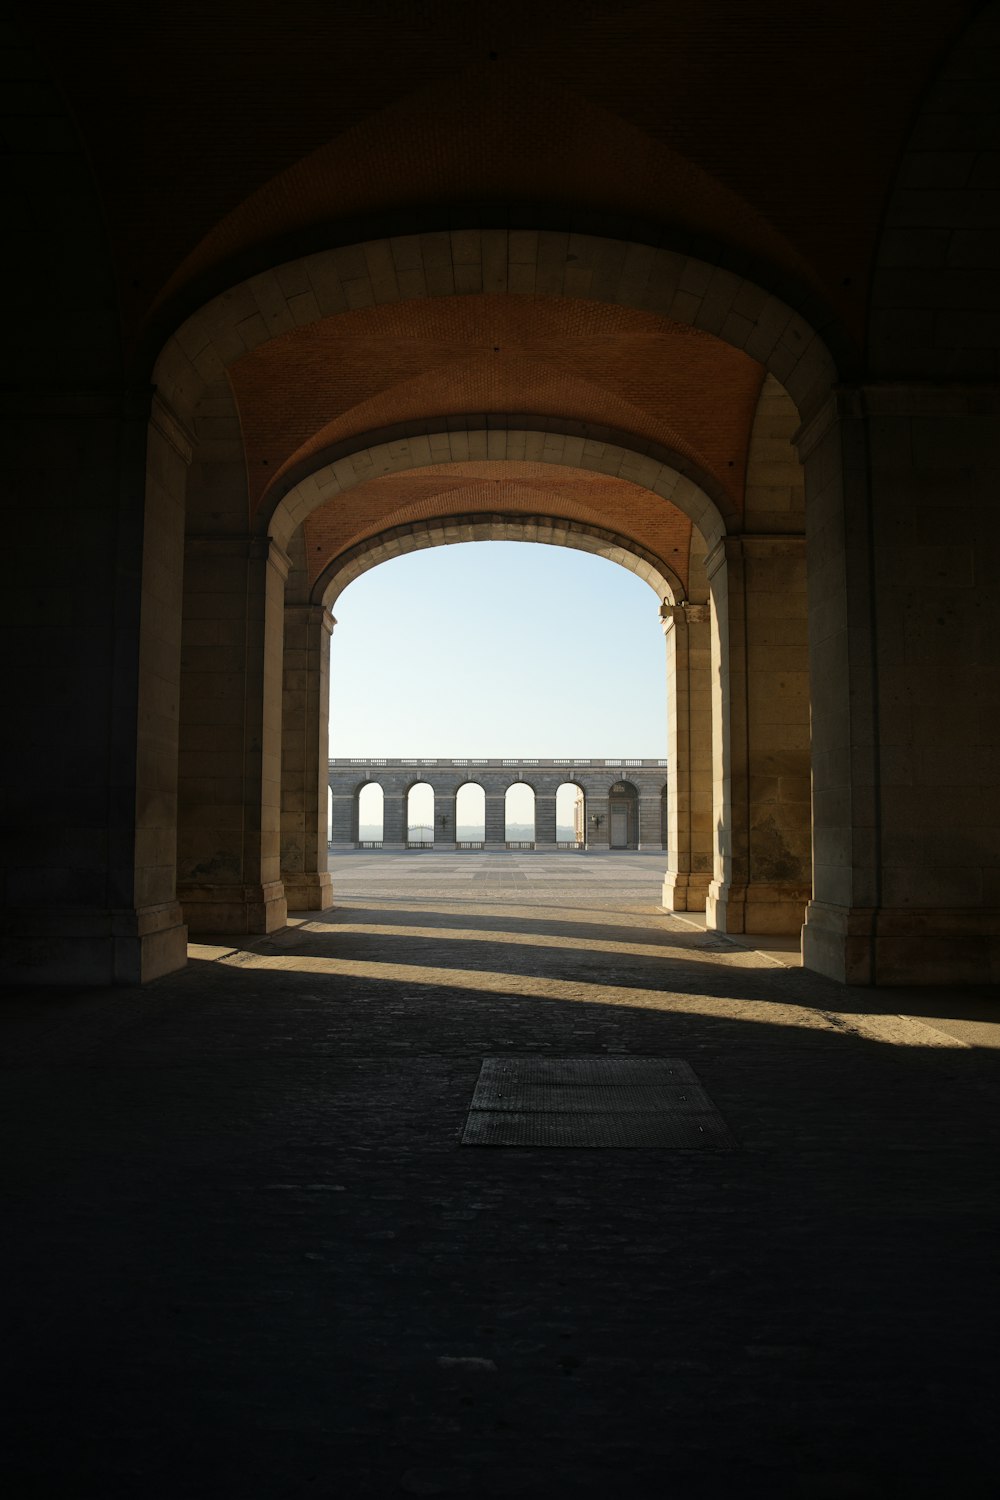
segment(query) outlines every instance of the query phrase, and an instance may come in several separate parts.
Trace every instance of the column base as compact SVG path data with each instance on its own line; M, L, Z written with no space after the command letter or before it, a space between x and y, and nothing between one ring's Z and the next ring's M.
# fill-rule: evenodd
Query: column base
M637 847L637 852L644 853L651 853L663 855L665 852L665 848L662 842L640 842Z
M178 893L190 933L262 934L278 930L287 924L287 906L282 881L276 881L257 886L189 885L179 886Z
M187 932L181 907L176 901L138 909L106 909L59 907L25 909L11 908L5 913L0 948L5 982L10 985L39 986L101 986L142 984L185 967L187 960Z
M714 880L709 883L706 901L706 930L738 934L797 935L801 930L806 906L811 894L809 887L788 883L753 882L746 884L728 884Z
M306 873L283 873L282 882L284 886L287 911L325 911L333 906L333 884L331 874L327 871Z
M662 893L662 904L667 910L678 911L705 911L710 877L709 873L676 871L668 871L663 882Z
M996 984L1000 979L1000 909L847 908L811 900L802 933L803 967L845 984L867 986Z

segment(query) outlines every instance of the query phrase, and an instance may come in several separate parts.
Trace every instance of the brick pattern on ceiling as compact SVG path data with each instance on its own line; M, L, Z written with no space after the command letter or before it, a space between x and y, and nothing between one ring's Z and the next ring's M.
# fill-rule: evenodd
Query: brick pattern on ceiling
M536 467L507 462L448 466L446 471L386 476L363 484L325 503L308 517L303 526L308 577L311 585L338 555L383 531L418 521L451 514L518 512L545 515L601 527L619 533L664 562L687 588L692 527L690 520L674 506L640 486L618 479L593 474L537 475Z
M747 445L764 371L755 360L710 335L637 310L570 299L470 296L388 304L327 318L262 344L229 367L246 447L252 506L256 507L289 470L298 469L348 437L409 421L481 411L565 418L610 427L678 453L715 479L739 511L742 501Z

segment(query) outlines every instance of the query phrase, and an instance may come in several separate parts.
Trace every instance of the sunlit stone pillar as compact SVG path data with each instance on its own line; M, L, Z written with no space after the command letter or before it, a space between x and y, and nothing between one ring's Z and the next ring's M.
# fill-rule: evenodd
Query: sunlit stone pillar
M329 685L329 641L335 622L332 615L320 604L294 604L284 606L283 710L282 735L281 873L289 911L322 911L332 906L332 884L328 867L327 837Z
M435 815L434 848L441 851L454 851L456 844L457 814L456 810L457 792L454 787L439 792L435 786Z
M556 845L556 794L554 790L536 790L535 805L535 849L554 849Z
M610 845L610 821L609 798L606 790L587 794L586 805L586 821L585 836L587 848L597 850L608 849Z
M662 896L664 908L677 911L704 911L712 871L713 845L711 656L710 607L706 604L664 604L660 611L666 643L668 724L666 837L667 867Z
M662 827L662 797L657 793L647 793L639 795L638 814L638 848L640 852L663 851Z
M188 536L185 556L179 768L178 894L192 932L264 933L285 926L286 902L280 875L280 795L283 593L288 564L284 553L266 537Z
M505 790L485 784L485 848L490 849L505 849L506 839Z
M408 811L406 790L384 784L383 823L383 848L399 850L406 848L407 834L407 819Z
M714 814L716 837L714 871L705 909L708 928L724 932L799 933L810 892L810 736L806 601L805 542L801 537L740 536L724 538L705 561L712 592L712 635Z
M337 848L353 848L357 839L356 798L354 793L334 787L332 794L331 842Z

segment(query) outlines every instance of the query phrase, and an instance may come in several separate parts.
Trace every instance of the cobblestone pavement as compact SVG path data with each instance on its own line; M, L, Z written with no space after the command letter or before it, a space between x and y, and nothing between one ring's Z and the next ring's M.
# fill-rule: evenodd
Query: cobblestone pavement
M803 1500L895 1500L996 1495L997 1051L962 1037L989 1038L996 995L964 994L909 995L845 989L694 928L658 908L661 863L650 855L346 855L334 861L338 908L247 946L201 944L188 971L137 991L6 997L2 1070L6 1159L3 1495L13 1497L300 1500L315 1497L799 1497ZM671 1056L689 1061L737 1140L736 1150L468 1148L459 1142L483 1056Z

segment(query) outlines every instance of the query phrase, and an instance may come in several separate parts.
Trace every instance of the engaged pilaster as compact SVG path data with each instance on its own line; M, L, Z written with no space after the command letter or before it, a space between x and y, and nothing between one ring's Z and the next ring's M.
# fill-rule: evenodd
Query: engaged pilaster
M435 787L435 796L436 820L434 832L434 849L450 851L456 848L457 830L457 792L453 789L438 793Z
M587 794L586 805L586 817L585 840L587 849L604 850L610 848L610 806L607 791Z
M810 725L805 561L805 541L802 537L740 536L724 538L705 561L712 592L712 678L716 695L713 723L714 824L716 831L714 870L706 905L707 926L722 932L799 933L811 891L810 854Z
M803 961L810 968L850 984L988 984L1000 978L1000 779L1000 681L996 643L1000 635L1000 553L996 545L996 477L1000 467L1000 388L888 383L838 391L797 436L806 475L809 529L810 658L814 717L814 892L803 931Z
M506 845L506 811L505 790L485 787L485 848L490 849L503 849Z
M283 596L289 561L268 537L188 536L185 561L179 770L178 891L190 930L233 933L269 932L286 925L286 904L280 869Z
M406 790L395 786L384 785L383 819L383 849L405 849L407 840L407 832L408 810Z
M535 802L535 848L555 849L556 845L556 795L554 791L536 791Z
M666 809L667 870L663 885L662 904L671 911L704 911L712 869L712 729L710 607L706 604L664 604L660 610L667 650L668 751Z
M285 605L282 699L281 810L281 875L289 911L322 911L333 905L327 850L329 679L329 642L335 622L329 611L319 604Z

